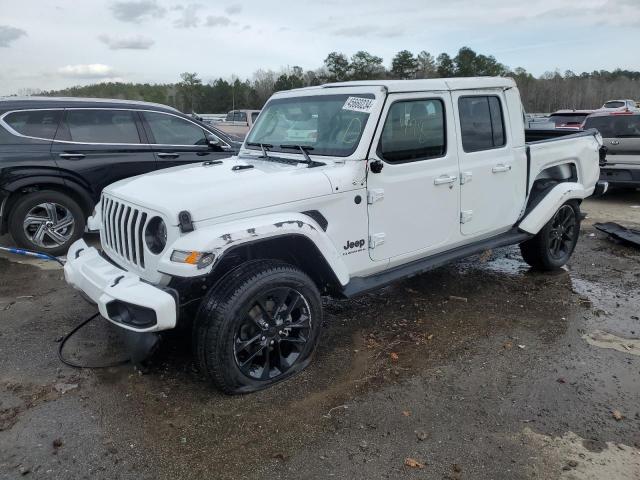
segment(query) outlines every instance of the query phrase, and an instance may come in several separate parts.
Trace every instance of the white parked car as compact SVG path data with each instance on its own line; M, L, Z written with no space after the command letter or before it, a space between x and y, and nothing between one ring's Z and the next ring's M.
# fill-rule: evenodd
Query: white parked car
M597 111L601 112L606 111L612 112L617 111L634 111L638 110L637 104L634 100L628 99L622 99L618 100L610 100L604 103L602 107Z
M310 362L321 328L323 313L321 295L347 298L491 248L519 243L526 263L543 270L559 268L568 261L579 238L581 200L607 188L598 182L601 138L597 132L589 131L527 144L520 98L514 81L503 77L396 81L346 82L277 93L268 101L236 158L170 169L118 182L106 188L90 224L100 230L103 253L79 240L69 249L65 271L66 280L95 302L104 317L141 340L192 321L194 352L202 369L217 387L228 393L248 392L267 387L300 371ZM291 142L294 125L300 125L309 141L299 146ZM307 134L311 124L316 135Z

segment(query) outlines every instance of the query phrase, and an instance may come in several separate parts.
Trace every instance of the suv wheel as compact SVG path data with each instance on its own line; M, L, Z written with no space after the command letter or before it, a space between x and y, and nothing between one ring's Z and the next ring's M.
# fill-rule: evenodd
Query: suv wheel
M580 229L580 219L578 207L573 203L566 203L560 207L553 217L542 229L538 234L531 239L524 242L520 245L521 253L526 263L537 269L548 271L558 269L567 263L573 252L577 243Z
M229 394L246 393L266 388L299 372L309 364L318 341L322 320L322 305L319 291L311 279L295 266L275 261L266 260L248 263L227 274L206 296L199 310L194 327L194 345L200 366L216 387Z
M14 206L9 219L9 232L18 246L27 249L45 253L56 256L65 254L72 243L83 235L85 227L85 219L83 211L75 201L65 194L54 191L39 191L22 196Z

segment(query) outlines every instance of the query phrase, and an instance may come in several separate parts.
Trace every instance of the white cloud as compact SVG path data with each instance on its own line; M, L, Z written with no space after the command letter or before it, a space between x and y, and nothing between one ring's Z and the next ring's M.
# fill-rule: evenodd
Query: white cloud
M137 36L116 38L105 34L98 36L100 41L104 43L112 50L128 49L135 50L148 50L155 42L153 39L139 35Z
M242 10L242 5L240 4L234 4L225 8L225 12L230 15L239 14Z
M185 6L181 6L178 10L181 10L181 15L178 19L174 21L174 25L178 28L193 28L198 26L200 22L201 13L202 5L198 3L193 3Z
M115 75L114 69L110 66L102 64L78 64L76 65L67 65L58 69L57 73L62 76L70 78L85 79L104 79L116 76Z
M206 18L205 26L228 26L231 24L231 20L227 17L223 16L215 16L211 15Z
M165 8L158 4L156 0L132 0L128 1L115 1L110 7L115 18L124 22L130 22L137 23L150 18L159 18L164 16L166 12Z
M9 47L12 42L18 39L23 36L27 35L25 31L19 28L9 26L5 25L0 25L0 47Z

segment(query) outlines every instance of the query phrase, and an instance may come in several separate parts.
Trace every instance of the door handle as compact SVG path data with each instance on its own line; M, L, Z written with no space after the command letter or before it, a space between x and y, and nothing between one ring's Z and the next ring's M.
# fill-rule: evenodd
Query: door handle
M434 185L438 185L449 184L453 183L457 180L457 176L441 175L443 176L437 177L434 181Z
M60 158L69 159L81 159L85 157L85 154L75 153L60 153L59 156Z
M492 172L495 173L507 172L511 170L511 165L498 164L492 168Z
M167 158L171 159L180 157L180 154L178 153L169 153L161 152L156 154L160 158Z

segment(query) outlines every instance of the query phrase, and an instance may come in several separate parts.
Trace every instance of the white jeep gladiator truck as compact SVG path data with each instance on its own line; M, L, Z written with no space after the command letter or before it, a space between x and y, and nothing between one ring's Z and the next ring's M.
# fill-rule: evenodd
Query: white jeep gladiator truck
M376 81L337 83L277 93L269 100L236 157L173 168L117 182L105 189L89 225L100 230L101 251L78 239L69 250L64 270L66 280L99 306L100 314L146 345L161 332L184 324L192 328L195 355L201 368L216 386L228 393L250 392L272 385L303 369L309 363L318 340L323 314L321 295L347 298L488 249L518 243L525 261L537 269L561 268L571 256L579 236L581 200L606 190L606 183L598 183L602 141L596 130L527 143L520 97L514 81L507 78L456 78L401 81ZM316 132L306 144L294 144L297 129Z

